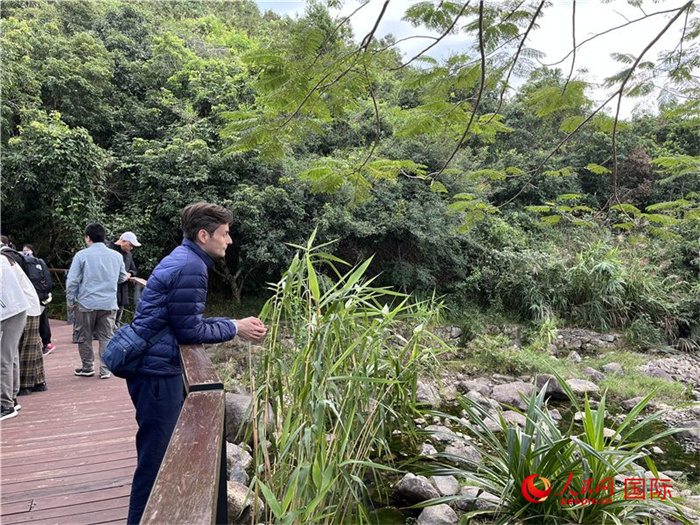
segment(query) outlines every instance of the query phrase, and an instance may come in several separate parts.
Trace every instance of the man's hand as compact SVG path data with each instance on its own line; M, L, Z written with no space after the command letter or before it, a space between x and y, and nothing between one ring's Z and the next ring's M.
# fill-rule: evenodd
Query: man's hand
M126 273L126 278L125 282L130 280L132 276L133 275L129 272Z
M72 310L76 309L77 308L77 304L75 303L71 304L69 304L68 307Z
M234 321L237 327L237 335L242 338L253 341L257 341L261 339L265 336L267 329L263 323L257 317L249 317Z

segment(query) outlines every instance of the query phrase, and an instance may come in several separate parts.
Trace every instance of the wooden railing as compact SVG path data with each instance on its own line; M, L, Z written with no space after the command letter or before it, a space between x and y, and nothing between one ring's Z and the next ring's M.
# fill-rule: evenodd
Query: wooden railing
M141 523L148 524L188 525L197 524L227 524L226 471L226 442L224 437L225 401L225 392L211 361L201 346L184 346L180 347L187 395L174 431L143 515Z

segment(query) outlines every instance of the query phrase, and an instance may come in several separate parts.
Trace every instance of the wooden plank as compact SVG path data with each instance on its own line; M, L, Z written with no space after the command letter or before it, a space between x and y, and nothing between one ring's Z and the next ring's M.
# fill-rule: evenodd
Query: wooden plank
M59 509L81 504L110 500L129 496L131 488L129 484L125 484L116 487L65 494L63 495L39 497L31 500L26 500L30 503L29 508L22 509L15 504L3 505L3 522L7 516L19 513L11 509L13 508L22 512L26 512L31 509L33 511L42 511L52 509Z
M2 525L8 525L26 523L32 523L48 519L57 520L64 518L72 518L77 515L115 509L122 509L129 506L129 495L121 497L101 500L88 503L77 504L56 508L52 508L44 510L37 510L33 509L29 512L22 514L18 514L3 517Z
M94 525L115 522L125 523L128 513L128 505L116 508L85 513L77 513L73 515L39 520L32 522L36 525Z
M72 326L60 321L51 320L55 350L43 360L49 390L19 397L22 408L18 417L2 422L0 487L1 493L0 522L5 523L63 523L67 524L125 522L132 477L136 463L134 410L124 381L116 378L102 380L97 377L76 377L72 371L80 365L77 347L72 341Z
M189 391L193 391L217 388L224 388L211 361L201 345L181 345L181 361L187 387Z
M69 469L97 463L97 460L101 461L105 461L105 452L91 450L90 454L77 457L55 458L50 456L38 461L24 462L11 466L6 463L3 457L2 476L11 479L18 479L18 477L33 471L38 467L42 466L46 469L59 469L64 468ZM133 445L130 444L122 449L110 449L108 461L119 461L127 459L133 459L137 456ZM37 463L41 464L36 467L27 468Z
M190 393L186 399L143 516L142 523L168 523L169 525L214 523L216 518L217 498L224 424L225 400L223 389Z

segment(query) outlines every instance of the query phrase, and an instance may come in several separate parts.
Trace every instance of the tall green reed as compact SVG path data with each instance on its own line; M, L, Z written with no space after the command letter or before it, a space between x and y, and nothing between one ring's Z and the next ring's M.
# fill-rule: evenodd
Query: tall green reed
M392 433L398 429L411 439L417 379L421 370L435 364L435 349L444 344L428 330L438 314L439 308L434 302L413 302L408 295L372 285L373 279L367 278L368 260L344 273L339 270L348 264L322 250L328 245L313 246L313 235L305 247L295 246L299 251L280 281L273 287L274 295L265 306L261 315L269 326L268 345L258 368L250 375L254 392L253 416L257 422L254 433L255 476L251 485L266 503L266 520L281 523L362 523L368 521L368 483L381 484L381 470L391 470ZM269 416L272 421L272 432L266 435L264 425Z

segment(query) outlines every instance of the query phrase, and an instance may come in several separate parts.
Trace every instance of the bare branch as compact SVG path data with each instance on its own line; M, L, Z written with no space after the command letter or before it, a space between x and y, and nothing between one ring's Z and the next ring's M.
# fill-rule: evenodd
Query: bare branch
M360 45L360 50L364 50L366 51L383 17L384 16L390 0L386 0L379 15L375 21L375 25L368 34L364 37L362 42Z
M569 74L562 90L562 94L565 93L567 87L572 77L575 66L576 60L576 52L577 48L576 43L576 0L573 0L572 7L572 26L573 54L571 66Z
M484 19L483 21L484 0L480 0L479 5L479 47L481 59L481 80L476 100L467 125L455 148L441 169L435 175L435 179L444 172L448 165L450 164L465 141L480 105L481 98L485 89L486 79L486 60L484 42Z
M389 69L391 71L403 69L419 57L427 52L436 45L451 32L454 27L468 6L471 0L467 0L460 11L456 16L450 26L431 45L421 51L412 58L407 62L398 67Z
M630 68L627 74L623 80L618 91L618 100L612 132L612 144L613 168L611 176L612 198L619 202L617 191L618 160L617 157L617 129L621 104L625 88L633 73L643 57L674 23L680 17L683 12L688 10L693 3L693 0L691 0L680 8L676 14L656 36L644 49Z
M510 77L516 65L525 42L530 32L533 28L538 17L547 0L543 0L538 6L531 20L529 25L520 42L512 61L511 66L506 77L499 99L499 104L493 115L489 120L489 122L499 113L501 108Z
M354 172L359 173L367 164L373 156L376 147L380 139L381 129L381 123L379 111L372 83L367 70L366 61L364 62L364 71L367 81L370 95L373 105L375 116L375 140L374 140L369 153L361 165Z
M600 33L598 33L582 41L578 46L578 50L585 44L597 38L606 34L654 16L664 14L672 13L676 11L676 9L670 9L668 10L660 11L650 14L620 25L611 28ZM549 67L557 65L561 63L574 53L574 50L570 50L562 59L552 63L542 63L543 66Z
M438 37L427 35L415 35L413 36L406 37L398 40L393 43L386 46L373 52L373 54L377 54L381 53L402 42L413 39L425 39L438 40Z
M338 31L343 25L350 21L353 16L363 8L368 5L369 5L371 0L365 0L365 1L339 23L338 23L334 29L326 38L322 45L320 46L319 51L311 66L311 68L315 65L318 60L322 55L320 51L330 40Z

